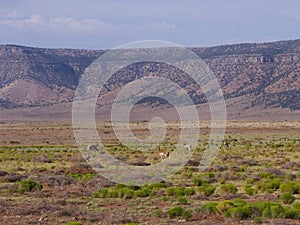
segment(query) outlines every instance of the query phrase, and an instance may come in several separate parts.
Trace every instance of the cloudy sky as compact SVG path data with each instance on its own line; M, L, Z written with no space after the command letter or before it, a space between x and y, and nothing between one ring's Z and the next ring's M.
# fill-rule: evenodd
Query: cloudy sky
M153 0L149 1L137 0L0 0L0 44L14 44L39 47L64 48L77 48L106 49L115 47L125 43L141 40L161 40L173 42L185 46L208 46L224 44L247 42L264 42L277 40L296 39L300 38L300 0L254 0L250 1L242 0L180 0Z

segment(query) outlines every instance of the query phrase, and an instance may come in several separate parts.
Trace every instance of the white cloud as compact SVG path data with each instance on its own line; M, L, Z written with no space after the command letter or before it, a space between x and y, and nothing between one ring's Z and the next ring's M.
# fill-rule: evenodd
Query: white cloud
M15 31L19 32L19 30L33 32L31 31L36 31L40 33L53 33L66 34L67 36L74 35L100 35L103 37L113 36L115 37L120 35L124 36L126 34L130 36L138 35L157 34L163 33L175 30L176 26L165 21L161 22L150 22L143 24L137 24L133 23L127 24L112 24L104 22L98 19L85 18L81 19L76 18L72 17L59 17L45 18L38 14L34 14L26 18L11 18L0 20L0 27L3 26L14 29Z
M34 14L28 18L22 19L10 19L2 20L0 21L0 25L6 25L19 28L34 27L39 26L44 24L44 20L40 15L36 14Z
M100 20L92 19L78 19L72 18L56 17L58 18L53 18L51 19L47 22L50 27L55 28L67 28L74 31L94 32L100 29L108 29L113 27L112 25L105 23Z
M47 19L43 18L40 14L34 14L27 18L19 19L14 19L10 18L8 19L0 20L0 25L5 25L10 27L21 28L37 28L57 30L73 31L86 32L92 32L96 31L100 29L107 29L113 26L105 23L100 20L92 19L78 19L69 17L67 18L63 17L59 17Z
M13 11L8 13L7 16L8 17L12 18L17 16L18 14L16 10Z
M162 28L167 29L165 28L170 29L174 29L176 26L173 24L171 24L167 22L163 21L163 22L150 23L149 25L150 29L151 27L154 28Z

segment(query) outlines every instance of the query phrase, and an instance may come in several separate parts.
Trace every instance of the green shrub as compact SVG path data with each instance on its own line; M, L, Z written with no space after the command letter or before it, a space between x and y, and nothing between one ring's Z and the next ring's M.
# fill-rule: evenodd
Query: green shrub
M119 196L125 198L125 199L129 199L133 197L135 192L133 192L135 191L129 188L124 188L120 190L119 193L120 193Z
M170 219L174 218L178 216L181 216L183 214L184 210L183 208L179 206L176 206L167 211L168 216Z
M121 198L121 192L120 194L119 190L112 189L108 191L110 192L107 193L107 198Z
M175 194L175 187L169 187L167 188L166 189L166 194L169 196L174 196Z
M159 183L148 184L146 187L153 190L158 190L166 187L166 184L164 183L159 182Z
M92 173L85 174L77 173L75 174L68 174L68 177L70 177L75 179L80 182L86 182L92 179L94 179L92 178L96 175L94 174L90 174Z
M192 217L192 210L184 210L182 214L182 218L187 220Z
M220 191L225 194L235 194L237 191L237 189L235 185L231 183L227 183L229 184L225 184L220 187Z
M23 194L25 192L31 192L36 190L40 190L44 187L39 183L38 183L31 179L27 179L29 180L24 180L20 181L19 185L19 189L18 190L20 194Z
M290 204L294 202L295 198L293 195L287 192L288 193L284 193L280 195L280 200L285 204Z
M184 195L186 196L190 196L194 194L195 192L194 188L184 188Z
M294 182L284 182L286 183L282 183L280 186L279 190L282 194L283 193L287 192L291 194L296 194L300 193L300 189L299 184L298 184Z
M281 182L281 179L276 178L278 179L266 180L262 181L259 183L257 185L258 190L262 191L260 192L265 192L272 193L277 190L280 186Z
M253 184L254 182L254 178L247 178L246 181L247 184Z
M242 207L247 205L247 203L243 200L239 198L236 198L234 201L234 205L237 207Z
M271 202L257 201L255 202L254 202L251 204L253 208L255 208L261 215L265 208L271 207L269 206L276 204L276 203Z
M268 172L262 172L261 175L262 178L269 179L273 179L277 177L275 175Z
M271 212L269 207L265 208L262 212L262 214L263 218L267 219L272 218Z
M154 191L149 188L144 187L140 190L135 191L135 196L138 197L145 197L152 196L153 192Z
M236 207L228 209L225 213L225 217L229 217L233 219L239 220L244 219L246 219L250 217L252 213L252 209L250 205L246 205L241 207Z
M178 199L179 204L185 205L189 202L188 201L185 197L181 196L179 196Z
M153 190L149 188L145 187L143 187L140 189L139 187L131 186L120 185L116 185L116 187L112 188L104 188L100 189L94 193L93 192L93 197L98 198L124 198L129 199L135 197L145 197L152 196L153 194Z
M211 183L211 182L215 177L215 173L211 172L207 172L209 173L204 173L199 175L193 179L194 184L198 186L206 185L207 184Z
M210 215L213 214L218 214L217 203L215 202L207 202L209 203L204 203L206 204L202 205L199 211L204 214Z
M109 189L107 188L101 188L103 189L99 189L97 192L93 193L93 197L96 198L105 198L109 195L108 194Z
M200 186L198 189L199 193L204 193L205 196L208 197L212 195L213 195L213 192L214 194L216 188L212 185L209 184L209 185Z
M225 184L226 182L226 180L225 179L221 179L220 182L220 184Z
M270 206L270 210L272 218L284 218L285 216L284 208L280 205L272 205L274 206Z
M201 186L208 183L208 182L203 180L201 176L197 176L199 177L195 177L193 180L193 183L197 186Z
M195 192L194 188L178 187L168 187L170 188L166 188L166 194L169 196L178 196L176 197L183 196L190 196L194 194Z
M276 218L284 218L285 216L285 211L283 207L279 204L275 203L269 203L267 207L262 211L262 216L267 219Z
M293 204L293 208L294 208L300 211L300 202L295 203Z
M161 209L157 209L153 211L154 216L157 216L155 217L160 218L162 214L162 210Z
M285 217L285 218L290 219L300 219L300 211L298 209L292 208L289 206L285 208L284 207Z
M218 202L217 207L218 210L223 213L224 212L231 208L235 207L234 202L229 200L225 200L225 201Z
M245 190L246 194L250 196L253 196L254 192L255 194L255 189L251 187L247 186L246 186L244 190Z
M255 223L262 223L262 218L260 217L254 217L254 219L253 219Z

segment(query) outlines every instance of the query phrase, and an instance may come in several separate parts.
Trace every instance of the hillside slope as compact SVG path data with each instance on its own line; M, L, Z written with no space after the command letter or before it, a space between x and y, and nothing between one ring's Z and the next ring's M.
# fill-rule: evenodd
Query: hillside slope
M242 115L256 108L265 109L270 112L287 111L295 114L300 108L300 40L292 40L267 43L263 43L227 45L207 48L190 48L207 63L217 78L223 91L230 110L230 105ZM46 49L9 45L0 45L0 106L2 114L14 110L19 112L36 107L54 107L59 111L60 105L71 103L77 85L81 75L88 66L105 51L99 50ZM127 83L144 76L160 76L167 77L185 88L196 104L201 104L207 102L196 83L187 75L173 67L160 63L148 63L140 62L129 66L117 72L108 82L105 89L101 92L106 102L112 102L113 93Z

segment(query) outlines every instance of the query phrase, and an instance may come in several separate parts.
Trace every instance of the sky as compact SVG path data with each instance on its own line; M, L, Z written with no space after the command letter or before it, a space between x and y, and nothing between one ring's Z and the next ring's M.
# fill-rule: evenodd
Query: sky
M187 47L201 47L235 43L266 42L281 40L296 39L300 38L300 0L254 0L250 1L238 0L148 0L0 0L0 44L13 44L37 47L58 48L105 49L113 48L126 43L143 40L159 40L171 42Z

